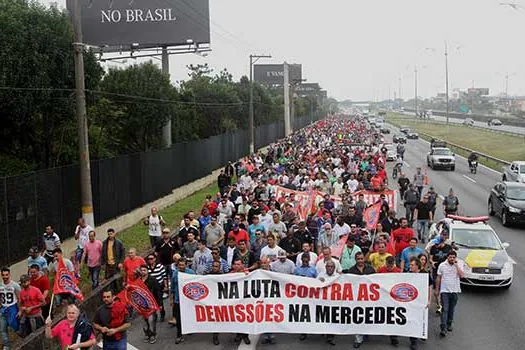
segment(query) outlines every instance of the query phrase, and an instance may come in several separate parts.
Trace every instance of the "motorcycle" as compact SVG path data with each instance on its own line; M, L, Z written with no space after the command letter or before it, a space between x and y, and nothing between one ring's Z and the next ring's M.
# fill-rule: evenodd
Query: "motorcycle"
M470 172L474 174L476 174L477 170L478 162L475 160L470 162Z
M401 164L397 164L393 167L392 174L392 178L395 179L397 178L398 174L401 170L402 165Z

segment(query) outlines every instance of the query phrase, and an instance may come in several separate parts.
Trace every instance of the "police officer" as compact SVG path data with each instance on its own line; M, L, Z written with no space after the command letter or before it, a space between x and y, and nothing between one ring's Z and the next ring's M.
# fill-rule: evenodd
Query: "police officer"
M404 205L406 209L406 217L408 221L410 226L413 224L413 213L416 206L419 201L419 192L414 188L414 184L410 184L408 189L404 194L403 201L404 199Z

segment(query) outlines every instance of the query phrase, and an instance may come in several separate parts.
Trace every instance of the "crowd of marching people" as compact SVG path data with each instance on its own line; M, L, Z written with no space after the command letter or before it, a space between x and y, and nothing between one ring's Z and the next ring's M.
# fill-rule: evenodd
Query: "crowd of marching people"
M302 130L258 153L226 165L217 178L219 192L206 197L199 212L187 212L173 231L154 207L145 221L152 250L144 259L132 247L126 251L114 230L107 230L108 238L102 242L96 239L96 232L80 218L75 236L79 246L71 260L62 257L59 238L52 227L47 227L42 247L31 247L27 275L20 277L20 285L12 280L8 269L3 269L0 295L14 295L10 299L2 297L1 329L5 349L8 345L7 326L22 319L29 331L45 326L47 337L55 337L72 349L94 345L95 334L102 334L105 349L126 349L126 330L130 327L132 313L115 290L103 292L103 304L92 323L84 319L85 327L78 327L83 315L74 303L74 295L66 292L54 295L54 304L68 303L66 318L52 329L49 315L51 287L47 275L48 271L57 271L58 265L75 275L84 263L87 267L93 288L98 287L101 271L106 279L120 272L124 275L123 286L146 287L160 310L142 314L144 326L144 342L154 344L157 340L157 324L165 321L173 325L175 344L183 342L178 276L179 272L202 275L211 274L248 273L257 269L323 280L341 274L365 275L379 273L428 273L430 290L427 305L441 315L440 334L443 338L453 330L454 313L462 270L455 262L455 252L444 229L423 248L427 235L426 231L435 218L437 195L432 187L424 191L428 181L419 168L412 181L401 172L396 182L389 181L386 170L386 162L380 146L384 140L362 118L328 118ZM384 192L398 187L405 207L405 216L398 214L395 203ZM274 344L277 340L275 334L265 333L262 338L262 344ZM354 335L354 347L359 348L368 339L365 335ZM251 340L248 334L237 334L234 342L250 344ZM319 193L315 201L305 201L301 193ZM366 192L377 193L375 202L367 202ZM325 341L335 346L337 338L327 333ZM416 349L420 340L410 337L410 349ZM212 334L211 342L220 345L220 334ZM400 339L390 336L391 345L398 346ZM308 336L302 333L297 339L304 341ZM380 209L372 213L373 205Z

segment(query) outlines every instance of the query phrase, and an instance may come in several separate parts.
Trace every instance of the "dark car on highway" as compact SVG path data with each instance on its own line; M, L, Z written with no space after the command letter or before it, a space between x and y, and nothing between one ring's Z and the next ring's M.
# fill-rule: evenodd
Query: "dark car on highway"
M406 126L401 126L400 129L399 129L401 133L408 134L406 133L410 132L410 128Z
M492 189L488 201L488 209L489 215L493 215L500 216L504 226L508 226L513 223L525 224L525 183L511 182L498 182Z
M397 134L393 136L393 142L396 143L407 143L407 139L406 139L405 135L403 135Z
M418 133L413 131L409 131L406 135L406 138L409 139L417 139L419 138L419 134Z
M390 134L390 129L386 127L383 127L380 129L381 133L386 134Z

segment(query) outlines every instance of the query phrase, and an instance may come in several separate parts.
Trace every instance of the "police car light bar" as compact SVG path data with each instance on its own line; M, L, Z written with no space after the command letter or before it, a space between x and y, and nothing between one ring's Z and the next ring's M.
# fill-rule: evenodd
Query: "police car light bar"
M466 223L475 223L482 222L486 223L489 219L489 217L488 216L470 217L469 217L454 215L449 214L447 217L448 218Z

